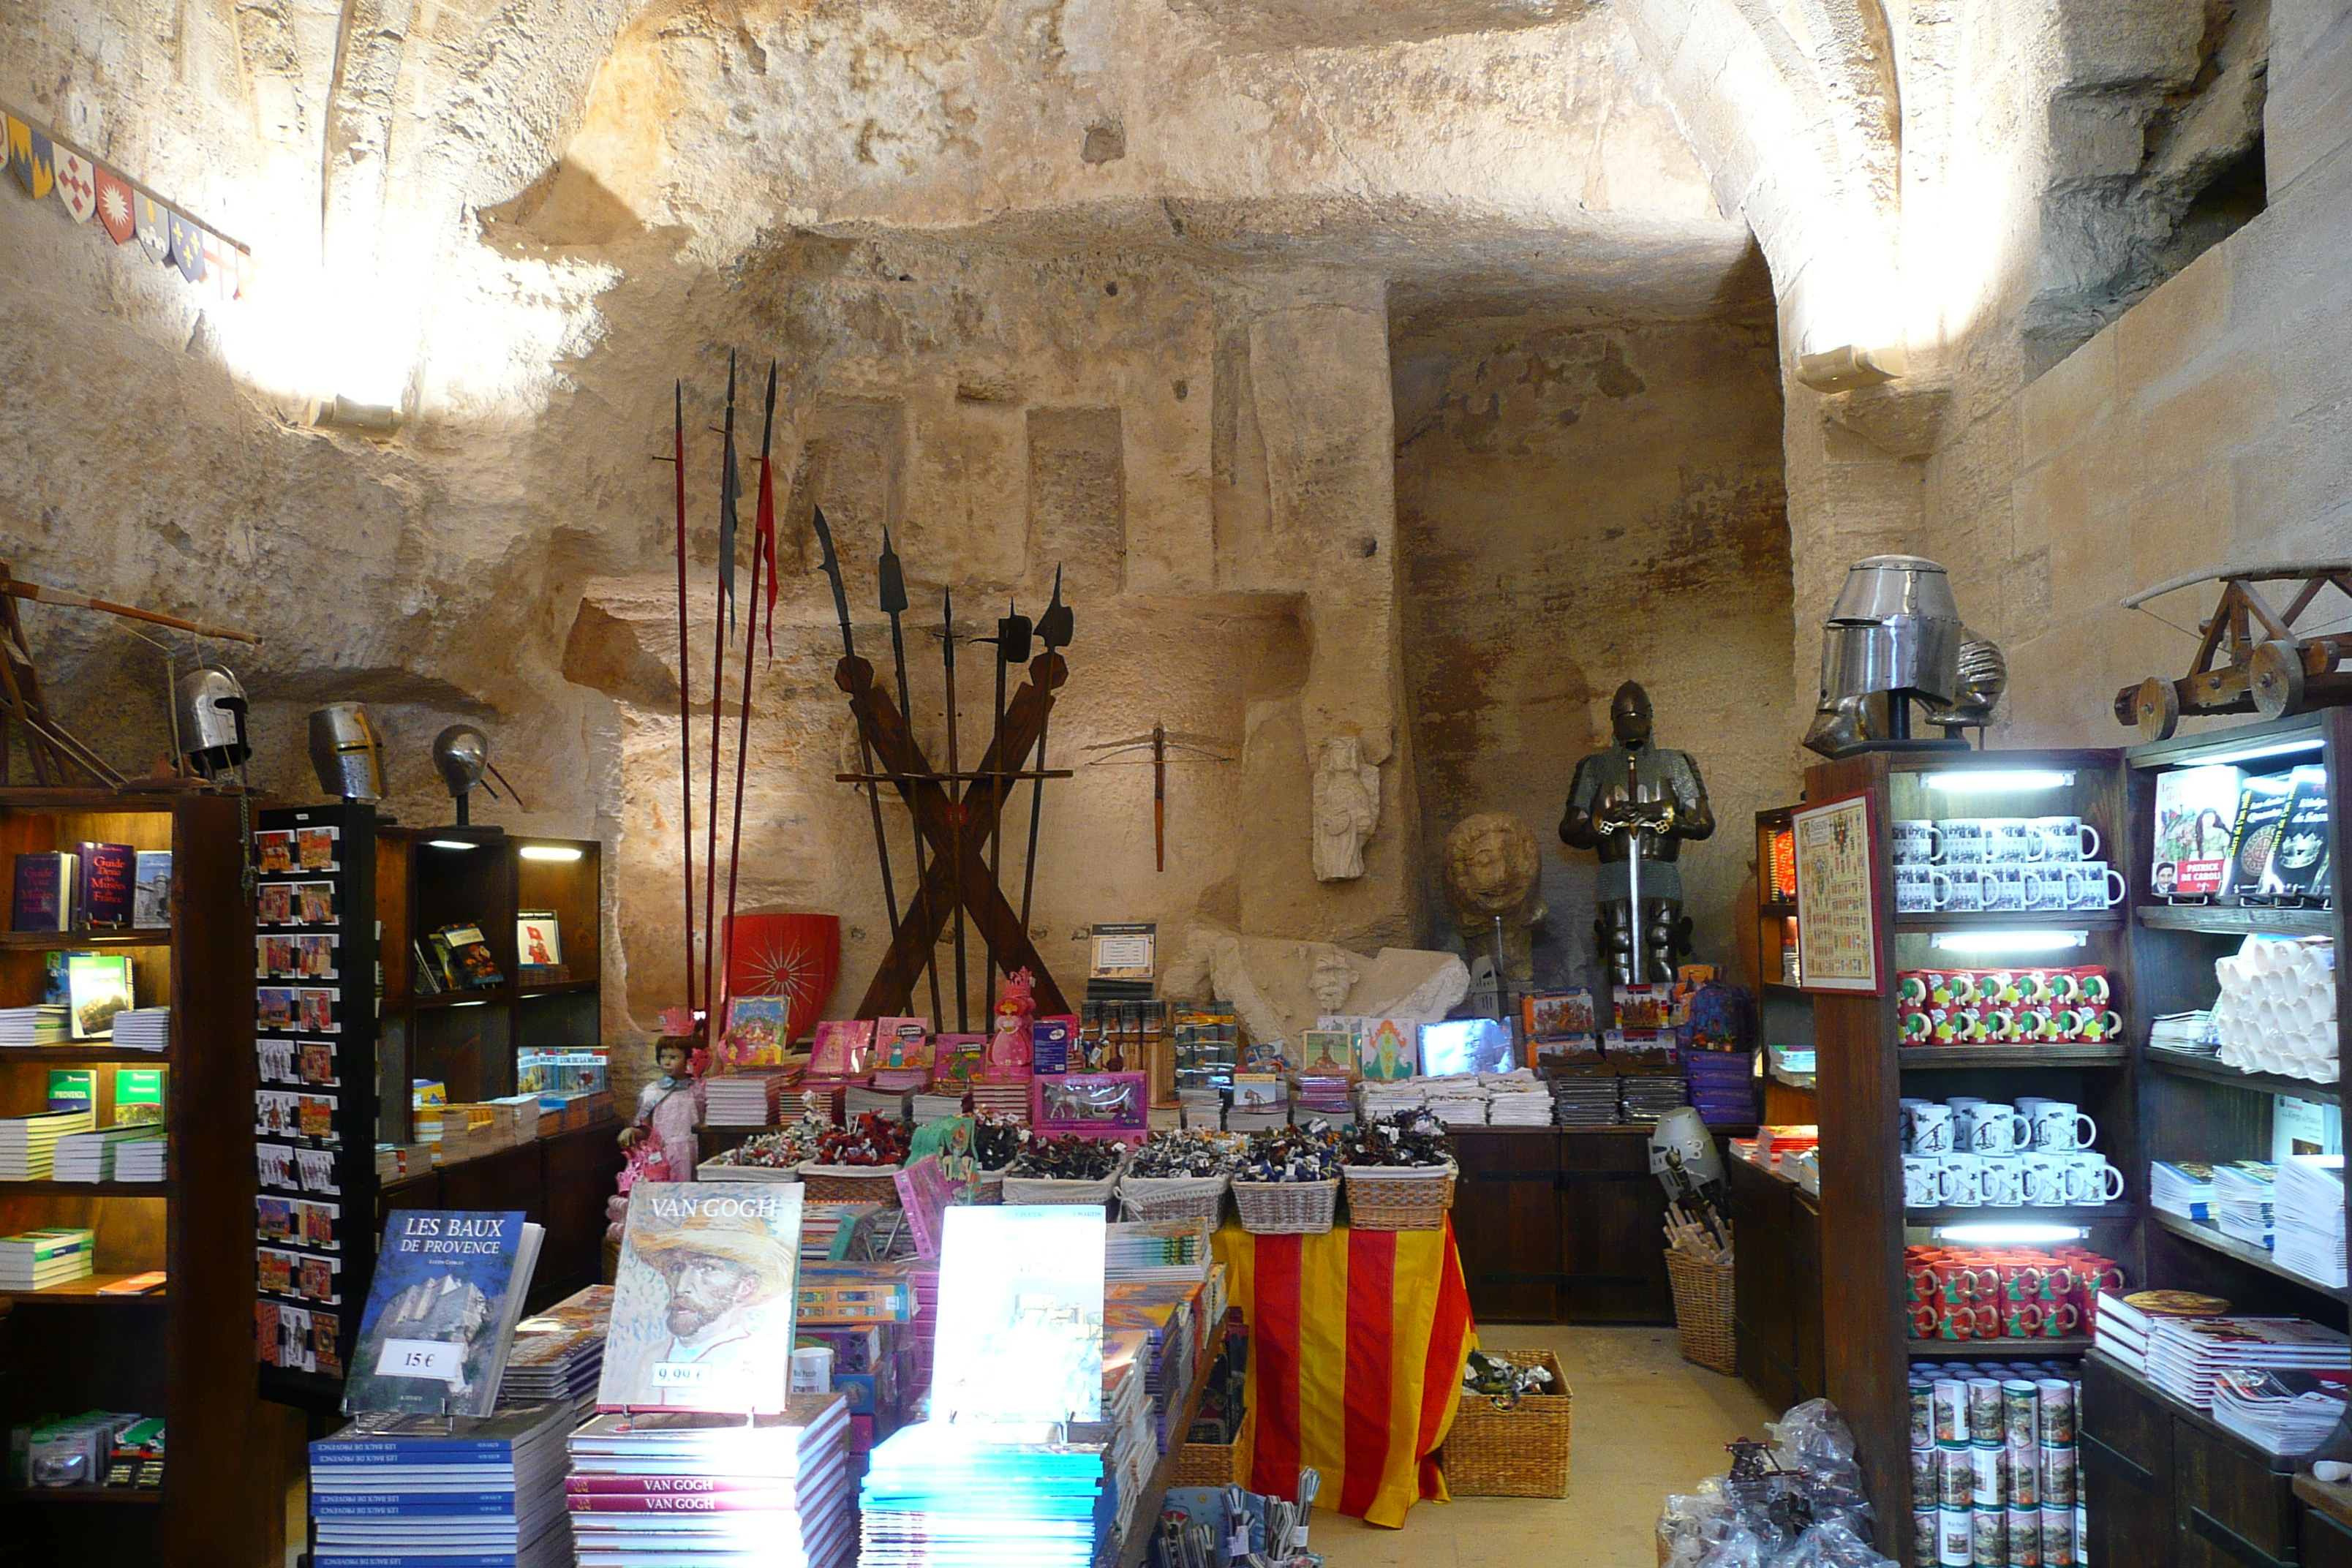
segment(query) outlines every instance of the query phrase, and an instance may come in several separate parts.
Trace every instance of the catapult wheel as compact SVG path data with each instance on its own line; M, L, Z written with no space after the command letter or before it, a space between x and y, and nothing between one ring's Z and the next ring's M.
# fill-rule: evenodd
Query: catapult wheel
M2251 657L2249 667L2250 690L2258 711L2266 719L2276 719L2304 711L2305 698L2305 670L2301 648L2292 640L2273 639L2259 644Z
M2180 715L2179 697L2174 682L2152 676L2142 682L2134 698L2134 721L2144 741L2154 742L2171 738L2176 731Z

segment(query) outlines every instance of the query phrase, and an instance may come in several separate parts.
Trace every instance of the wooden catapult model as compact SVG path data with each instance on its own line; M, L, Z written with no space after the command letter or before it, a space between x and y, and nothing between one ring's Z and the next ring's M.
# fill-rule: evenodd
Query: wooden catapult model
M2199 626L2200 643L2187 675L2176 680L2155 676L2117 691L2112 707L2119 723L2137 729L2145 741L2171 738L2182 716L2259 712L2264 719L2277 719L2319 707L2352 702L2352 673L2338 668L2352 648L2352 632L2320 636L2296 632L2295 624L2329 585L2352 601L2352 561L2334 560L2188 574L2150 587L2120 601L2120 608L2134 609L2167 594L2213 580L2224 584L2214 609ZM2294 593L2283 613L2273 609L2259 584L2294 584Z

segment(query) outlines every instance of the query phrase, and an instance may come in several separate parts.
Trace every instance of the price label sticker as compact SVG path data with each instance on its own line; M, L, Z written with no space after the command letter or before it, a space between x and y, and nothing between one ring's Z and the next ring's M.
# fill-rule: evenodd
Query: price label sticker
M462 1342L391 1339L383 1342L376 1370L377 1375L438 1380L454 1385L462 1380L465 1346Z
M699 1389L709 1384L712 1367L705 1363L683 1362L661 1362L654 1365L652 1382L656 1388Z

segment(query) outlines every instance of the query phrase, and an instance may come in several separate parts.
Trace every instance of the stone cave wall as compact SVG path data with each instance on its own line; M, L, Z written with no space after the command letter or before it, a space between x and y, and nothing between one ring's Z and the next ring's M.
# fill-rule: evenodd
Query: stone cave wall
M1791 634L1789 543L1779 444L1781 413L1769 294L1752 285L1712 319L1628 321L1581 310L1483 313L1437 306L1399 315L1394 338L1399 525L1404 556L1405 643L1425 874L1417 894L1433 932L1454 939L1442 886L1445 835L1472 812L1506 811L1526 821L1542 846L1547 920L1537 937L1538 981L1552 984L1590 982L1596 857L1559 844L1556 829L1576 760L1610 743L1609 700L1622 679L1640 679L1654 701L1658 743L1692 752L1706 780L1718 826L1711 841L1684 847L1682 862L1698 960L1733 963L1733 904L1753 858L1747 826L1753 810L1790 800L1797 784L1782 725L1790 696L1782 671Z

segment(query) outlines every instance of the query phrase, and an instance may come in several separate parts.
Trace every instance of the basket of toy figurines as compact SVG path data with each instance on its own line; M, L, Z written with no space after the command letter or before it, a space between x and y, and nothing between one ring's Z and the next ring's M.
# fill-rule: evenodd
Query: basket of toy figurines
M1569 1490L1572 1398L1557 1359L1548 1351L1502 1350L1495 1352L1471 1352L1463 1374L1464 1384L1454 1420L1437 1457L1449 1491L1455 1496L1565 1497Z
M1341 1184L1339 1141L1328 1124L1318 1120L1307 1126L1251 1133L1249 1148L1233 1181L1232 1191L1243 1227L1254 1235L1324 1234L1332 1227Z
M1396 1231L1442 1228L1452 1204L1457 1170L1443 1122L1424 1110L1367 1118L1345 1134L1343 1173L1350 1226L1356 1229Z
M1115 1141L1081 1135L1039 1136L1033 1134L1004 1172L1002 1201L1008 1205L1108 1205L1115 1192L1127 1149Z
M873 1204L894 1207L901 1205L895 1177L906 1160L912 1124L871 1110L856 1118L848 1126L827 1130L819 1139L814 1155L800 1168L805 1202Z
M1124 1218L1138 1222L1201 1218L1214 1226L1221 1220L1226 1194L1248 1142L1244 1136L1208 1130L1167 1130L1154 1132L1133 1152L1120 1177L1118 1191Z

